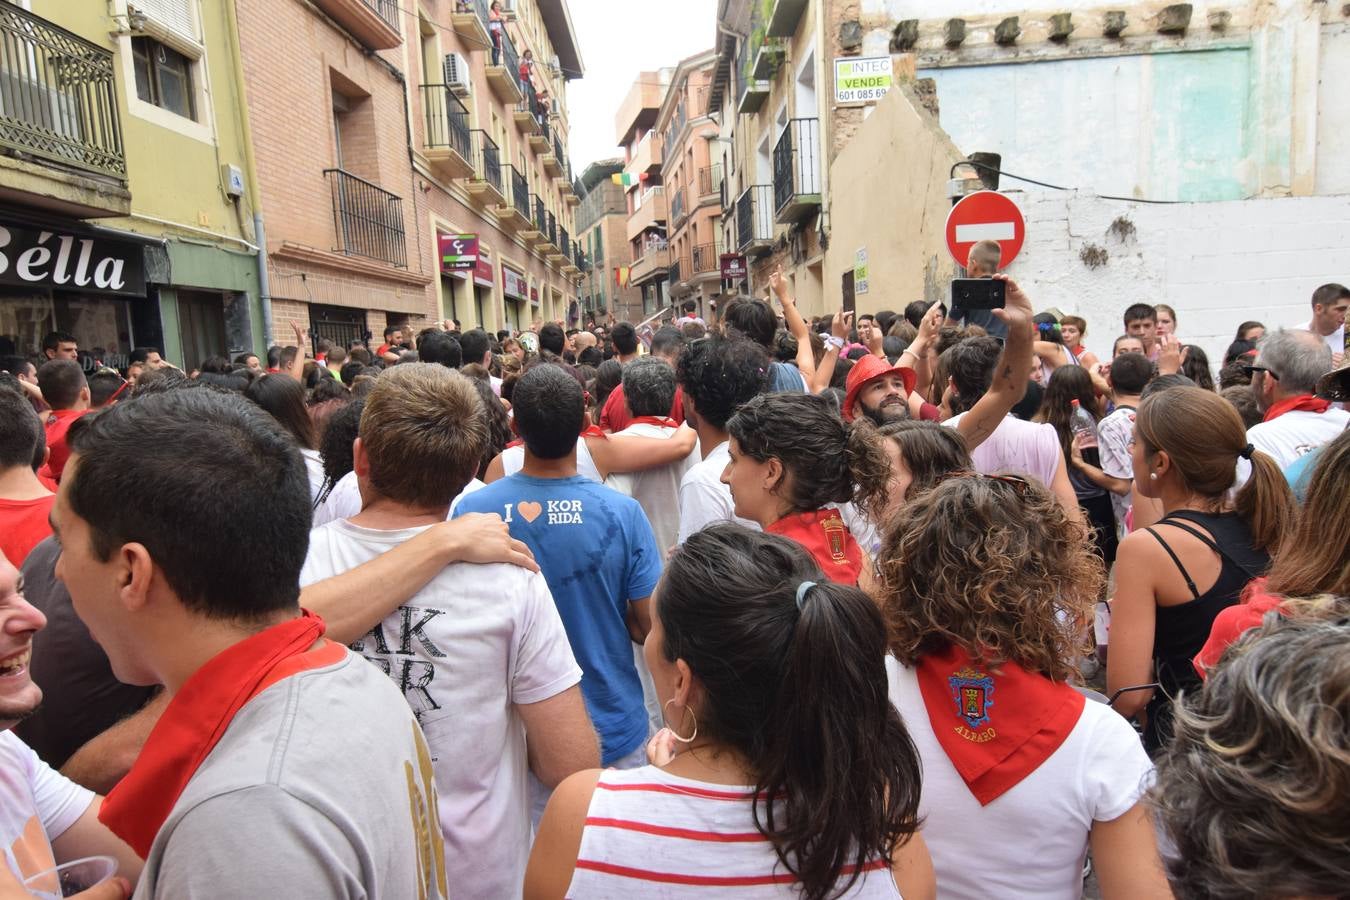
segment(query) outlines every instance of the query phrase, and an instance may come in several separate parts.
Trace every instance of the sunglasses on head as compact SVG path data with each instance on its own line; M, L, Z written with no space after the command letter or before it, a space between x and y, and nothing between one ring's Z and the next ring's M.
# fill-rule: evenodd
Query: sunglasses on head
M1263 372L1278 381L1279 377L1276 373L1267 367L1255 364L1244 364L1241 368L1250 378L1257 372Z
M1030 482L1026 479L1016 475L994 474L985 474L967 470L959 470L947 474L938 480L939 484L948 480L964 478L980 479L990 481L997 482L1011 486L1019 496L1025 496L1030 487Z

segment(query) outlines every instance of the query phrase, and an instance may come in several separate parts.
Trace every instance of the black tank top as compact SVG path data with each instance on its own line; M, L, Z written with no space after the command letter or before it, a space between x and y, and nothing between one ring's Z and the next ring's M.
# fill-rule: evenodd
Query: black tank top
M1191 601L1171 606L1157 606L1153 656L1156 680L1163 690L1156 692L1148 706L1149 719L1145 731L1145 746L1152 752L1166 743L1171 734L1171 701L1179 691L1196 689L1202 683L1191 662L1208 638L1214 621L1220 611L1237 603L1243 590L1250 581L1266 573L1270 563L1269 554L1254 547L1254 540L1248 523L1233 513L1209 514L1191 510L1177 510L1158 522L1182 529L1207 545L1221 558L1221 569L1214 585L1202 594L1174 551L1154 528L1147 529L1167 552L1183 576L1192 596ZM1209 532L1209 537L1197 529L1197 525Z

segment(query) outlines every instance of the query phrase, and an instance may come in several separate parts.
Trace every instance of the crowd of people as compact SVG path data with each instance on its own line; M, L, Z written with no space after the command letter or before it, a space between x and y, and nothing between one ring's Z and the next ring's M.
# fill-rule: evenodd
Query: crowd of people
M1110 359L1097 359L1081 341L1108 323L1042 312L1000 268L997 243L972 249L970 274L1004 280L1006 308L970 311L921 300L902 310L805 318L776 272L767 298L731 297L704 320L689 303L649 328L618 322L491 333L454 322L386 328L377 347L316 340L296 325L293 344L180 369L148 347L114 370L56 331L36 358L0 358L0 897L60 890L48 869L89 855L111 855L119 874L80 897L198 897L1080 897L1090 876L1102 898L1339 897L1350 879L1350 411L1344 323L1350 288L1319 287L1305 328L1242 324L1219 369L1179 336L1176 310L1139 303L1125 307Z

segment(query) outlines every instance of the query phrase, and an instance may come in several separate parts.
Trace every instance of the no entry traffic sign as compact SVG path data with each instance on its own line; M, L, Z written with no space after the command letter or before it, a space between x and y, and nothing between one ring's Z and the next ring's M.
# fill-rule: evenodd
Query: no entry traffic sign
M993 240L999 243L1002 251L1000 269L1009 265L1021 250L1025 239L1025 221L1016 204L1003 194L992 191L978 191L963 198L950 211L946 225L946 239L949 250L959 266L966 267L972 245L981 240Z

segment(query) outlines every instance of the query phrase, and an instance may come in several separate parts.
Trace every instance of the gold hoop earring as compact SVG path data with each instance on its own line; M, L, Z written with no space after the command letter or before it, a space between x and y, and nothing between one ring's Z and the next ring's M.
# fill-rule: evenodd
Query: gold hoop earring
M693 707L685 707L694 719L694 729L692 734L687 738L680 735L672 728L670 729L673 737L678 741L686 744L691 743L696 739L698 732L698 728L697 717L692 708ZM663 712L668 706L674 702L674 697L663 704Z

